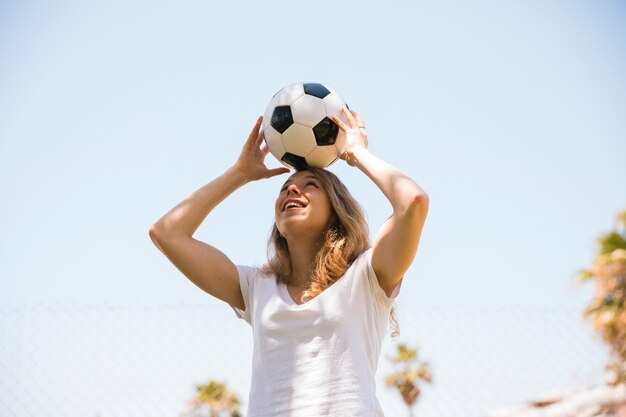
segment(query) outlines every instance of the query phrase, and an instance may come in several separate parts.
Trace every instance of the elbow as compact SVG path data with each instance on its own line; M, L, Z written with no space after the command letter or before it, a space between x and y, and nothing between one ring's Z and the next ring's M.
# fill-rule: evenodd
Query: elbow
M164 228L162 222L158 222L149 227L149 236L153 243L161 250L165 246L169 244L173 240L175 240L184 235L180 234L176 234L169 231Z
M419 215L420 216L425 217L428 211L429 205L429 196L424 192L419 192L411 195L408 199L405 212L406 213L411 216Z
M160 228L159 228L158 224L154 223L149 229L149 236L151 240L154 244L158 246L158 242L160 238L161 234Z
M156 248L161 252L165 254L165 250L166 240L164 233L158 224L153 224L149 229L149 235L150 239Z
M429 195L422 191L413 195L412 199L414 205L418 205L427 206L429 205Z

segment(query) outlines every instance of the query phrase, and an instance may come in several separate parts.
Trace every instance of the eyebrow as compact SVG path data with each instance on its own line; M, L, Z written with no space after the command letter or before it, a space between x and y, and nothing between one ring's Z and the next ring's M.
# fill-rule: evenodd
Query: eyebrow
M314 179L319 181L319 179L315 176L311 174L310 174L305 177L302 178L306 179L309 178ZM293 182L291 180L287 180L283 185L281 188L282 188L291 183Z

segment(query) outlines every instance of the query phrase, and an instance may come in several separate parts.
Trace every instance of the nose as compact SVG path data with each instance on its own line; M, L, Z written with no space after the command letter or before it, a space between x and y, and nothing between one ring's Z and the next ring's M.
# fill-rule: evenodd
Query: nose
M299 189L296 184L292 183L287 188L287 194L293 193L295 194L299 194L301 193Z

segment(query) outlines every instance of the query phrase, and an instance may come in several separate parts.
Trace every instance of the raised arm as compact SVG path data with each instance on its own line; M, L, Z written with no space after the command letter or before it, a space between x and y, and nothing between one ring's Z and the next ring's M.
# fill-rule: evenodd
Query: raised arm
M368 140L364 129L358 127L363 125L360 117L353 110L348 111L344 106L343 110L348 119L348 126L337 118L333 119L347 135L347 150L341 157L350 165L356 167L368 176L378 187L389 201L393 209L392 215L382 226L375 239L372 250L372 265L381 286L389 296L407 271L416 254L422 230L428 212L429 198L425 191L418 186L413 180L396 168L375 156L367 150Z
M217 298L243 310L245 309L235 265L226 255L216 248L192 237L199 226L214 208L237 189L248 182L281 174L290 171L285 168L268 169L263 161L269 151L265 146L261 148L263 133L259 131L262 120L261 116L255 124L246 142L236 163L222 174L196 191L168 212L149 229L149 236L158 249L189 279L198 287Z

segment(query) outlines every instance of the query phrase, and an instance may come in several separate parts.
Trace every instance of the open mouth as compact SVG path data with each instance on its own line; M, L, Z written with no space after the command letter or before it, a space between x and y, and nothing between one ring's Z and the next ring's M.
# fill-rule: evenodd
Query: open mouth
M283 207L283 211L298 209L303 208L306 206L304 204L298 201L294 200L288 200L284 206Z

